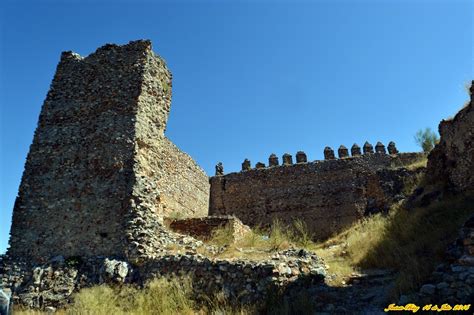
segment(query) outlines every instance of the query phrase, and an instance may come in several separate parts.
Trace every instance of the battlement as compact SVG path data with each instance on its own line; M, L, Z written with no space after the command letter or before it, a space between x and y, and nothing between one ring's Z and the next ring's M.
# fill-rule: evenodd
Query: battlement
M296 158L296 164L294 164L292 155L288 153L283 154L282 159L282 164L280 165L278 157L273 152L268 159L268 167L262 162L257 162L253 168L249 159L245 159L242 165L241 173L253 170L264 170L276 167L286 167L300 164L315 163L319 163L338 159L335 157L334 150L330 147L325 147L324 152L324 160L317 160L308 162L308 159L306 153L302 151L298 151L295 156ZM357 159L374 155L387 155L385 147L381 142L377 142L374 153L373 147L369 142L365 142L364 147L364 153L362 154L359 146L355 143L351 148L351 156L349 156L349 150L343 145L340 146L338 150L338 155L339 159L350 160ZM388 155L397 158L391 160L399 166L410 164L419 159L421 154L417 153L399 153L394 142L392 140L388 145ZM215 176L225 176L224 167L221 161L215 166ZM377 158L372 158L367 160L377 161Z
M364 154L358 154L348 157L344 148L340 148L339 159L334 158L326 147L325 152L326 160L309 162L305 161L306 155L301 151L297 153L297 164L292 164L290 154L283 155L283 164L279 165L274 154L270 155L269 160L271 166L250 168L250 161L246 160L243 165L245 170L224 175L223 170L211 179L209 215L235 215L245 224L252 226L268 226L275 218L289 224L294 220L299 218L307 224L310 231L318 238L324 238L342 230L369 213L386 211L392 203L403 197L404 180L414 173L402 167L425 157L423 153L405 153L387 154L379 147L378 152L370 151L365 144L366 150Z

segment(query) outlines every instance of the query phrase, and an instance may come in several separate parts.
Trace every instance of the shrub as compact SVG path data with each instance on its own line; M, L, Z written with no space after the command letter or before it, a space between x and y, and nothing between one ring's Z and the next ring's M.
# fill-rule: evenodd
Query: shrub
M417 144L418 145L422 148L423 152L427 153L430 152L439 141L439 139L438 135L429 128L425 128L424 130L418 130L414 137Z

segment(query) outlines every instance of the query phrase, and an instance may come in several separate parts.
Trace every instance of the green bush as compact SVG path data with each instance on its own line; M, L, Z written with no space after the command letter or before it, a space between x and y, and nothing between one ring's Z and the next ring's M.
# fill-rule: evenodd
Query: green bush
M439 138L437 134L429 128L425 128L424 130L419 129L415 135L415 141L421 148L425 153L429 153L439 141Z

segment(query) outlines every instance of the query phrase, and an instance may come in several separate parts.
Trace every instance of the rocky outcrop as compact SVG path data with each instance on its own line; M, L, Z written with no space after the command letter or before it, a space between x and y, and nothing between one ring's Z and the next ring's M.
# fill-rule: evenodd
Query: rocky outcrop
M458 192L474 192L474 89L474 81L470 88L470 102L456 114L454 118L447 120L442 120L439 125L440 141L430 153L428 159L428 163L427 174L432 182L442 182L447 190Z

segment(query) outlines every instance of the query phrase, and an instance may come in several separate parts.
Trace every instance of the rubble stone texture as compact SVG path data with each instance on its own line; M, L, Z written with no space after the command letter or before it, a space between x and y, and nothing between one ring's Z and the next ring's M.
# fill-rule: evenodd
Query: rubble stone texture
M101 256L78 260L66 259L62 256L39 265L31 265L25 262L11 261L6 256L0 256L0 285L13 286L15 291L14 304L26 307L45 310L49 307L64 308L73 299L73 294L82 288L103 284L132 283L143 283L157 277L171 277L179 275L189 275L193 283L193 293L197 299L215 294L224 292L231 302L250 303L261 303L268 294L310 286L324 286L324 278L326 274L323 261L315 255L304 250L289 249L284 251L277 252L269 259L257 261L249 260L226 260L205 257L199 254L165 254L149 259L141 266L130 265L127 261L105 258Z
M242 164L242 171L247 171L251 169L251 164L250 160L247 159L246 158Z
M279 165L279 161L278 156L274 155L276 154L271 154L269 157L269 166L277 166Z
M334 149L333 151L333 149L329 147L325 147L324 152L324 159L327 160L335 159Z
M351 154L353 157L360 156L361 154L361 150L360 146L359 146L355 143L354 143L351 148Z
M458 192L474 192L474 80L470 89L470 102L462 109L451 120L442 120L439 125L440 141L430 153L428 159L427 174L432 177L432 181L439 181L444 182L449 189Z
M366 155L354 158L336 159L297 164L287 167L276 167L229 174L222 176L211 177L210 204L209 215L234 215L251 227L262 225L269 226L276 217L287 224L298 218L304 220L313 234L319 238L323 238L343 229L368 213L386 211L392 203L404 198L403 194L404 180L414 175L413 171L409 171L403 168L393 169L391 168L406 165L420 158L420 154L403 153L396 156L377 154Z
M221 175L225 174L224 173L224 170L222 162L219 162L215 167L215 174L216 176Z
M399 152L396 147L396 146L395 142L391 141L390 141L387 147L388 153L394 155L394 154L398 154Z
M296 163L306 163L307 161L307 155L302 151L298 151L296 154Z
M339 158L345 158L349 157L348 149L343 145L341 145L338 150L338 154Z
M386 154L386 150L384 145L380 142L377 142L376 146L375 147L375 152L378 153L382 154Z
M368 143L370 142L365 142L364 147L363 145L363 150L364 154L369 154L374 153L374 150L372 144Z
M37 129L28 156L17 199L15 203L8 255L39 260L57 255L74 256L111 255L132 256L135 248L151 246L150 239L143 235L154 233L160 226L160 216L176 211L186 216L201 216L207 214L209 185L207 175L188 155L182 152L164 136L171 100L171 75L162 59L153 53L150 41L137 41L121 46L107 44L85 58L69 51L62 54L49 92L42 108Z
M292 155L291 155L287 153L285 153L282 157L282 164L285 165L292 165L293 163Z

